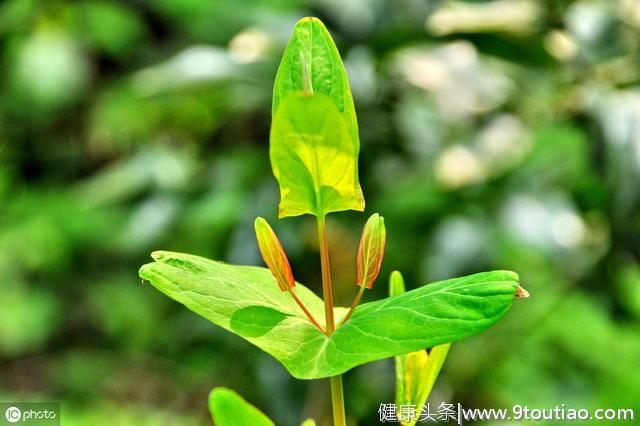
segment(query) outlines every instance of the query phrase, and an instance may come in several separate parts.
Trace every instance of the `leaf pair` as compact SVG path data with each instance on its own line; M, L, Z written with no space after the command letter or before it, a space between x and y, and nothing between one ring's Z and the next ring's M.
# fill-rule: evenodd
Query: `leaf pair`
M456 341L482 332L505 314L511 305L518 286L516 273L506 271L487 272L438 282L386 299L364 304L357 307L349 321L328 337L312 324L289 295L279 289L271 272L266 268L230 265L191 255L167 252L154 252L155 262L142 266L140 276L162 292L214 323L240 336L275 357L297 379L314 379L335 376L362 364ZM296 284L296 294L317 320L324 324L324 308L322 300L303 285ZM342 308L335 308L336 321L342 320L348 310Z
M359 183L357 163L359 144L357 121L347 75L335 44L322 22L316 18L303 18L296 25L279 67L274 86L270 140L270 155L273 172L280 186L281 198L278 216L283 217L311 214L320 217L332 212L347 210L364 211L364 199Z

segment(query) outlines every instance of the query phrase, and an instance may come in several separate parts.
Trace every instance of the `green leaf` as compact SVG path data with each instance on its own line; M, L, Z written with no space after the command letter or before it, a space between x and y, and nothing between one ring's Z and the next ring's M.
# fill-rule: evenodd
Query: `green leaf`
M399 271L394 271L390 274L389 285L389 294L391 297L400 295L406 293L404 279L402 275Z
M211 392L209 398L209 408L213 421L216 426L244 426L248 425L257 426L274 426L274 423L263 413L245 400L235 392L229 389L222 387L218 387Z
M357 176L357 151L351 141L344 121L330 98L323 94L308 96L300 94L291 94L283 99L278 112L274 118L271 129L270 157L274 174L280 185L281 199L279 210L279 217L294 216L304 214L312 214L320 217L331 212L346 210L364 210L364 202Z
M328 337L310 323L288 293L280 291L276 282L268 269L258 267L230 265L191 255L167 252L155 252L153 256L156 262L144 265L139 275L165 294L218 325L239 335L279 360L295 378L314 379L337 375L361 364L455 341L480 333L501 318L511 306L517 286L517 274L507 271L488 272L437 282L397 296L359 306L349 321ZM318 321L324 323L323 302L312 292L299 283L294 290ZM335 314L338 324L348 310L336 307Z
M416 416L419 416L422 409L433 387L448 353L451 343L436 346L429 351L422 350L402 355L396 357L396 403L398 406L403 405L414 405L416 408ZM417 422L401 420L402 425L412 426Z
M280 63L274 85L272 110L271 157L274 173L279 182L281 194L280 217L314 214L318 216L334 211L351 210L364 211L364 199L359 182L357 164L359 141L357 120L347 74L335 44L327 30L319 19L307 17L297 23ZM288 100L303 93L310 98L318 97L328 101L310 101L307 109L298 109L302 101ZM294 140L307 142L295 144L297 149L289 147L287 155L283 157L281 148ZM340 166L321 162L324 154L330 154L326 158L340 160ZM313 132L314 123L325 128L324 133ZM277 157L286 161L282 162L274 161L274 151ZM313 105L328 109L317 112ZM315 151L315 147L322 148L324 153ZM332 179L340 182L335 186L331 184ZM300 183L294 178L303 178ZM295 168L287 174L291 166ZM279 129L274 132L277 123ZM281 147L274 149L274 145Z
M325 26L319 19L312 17L301 18L296 25L290 40L286 48L279 66L274 84L272 111L272 118L276 116L282 102L289 94L305 92L305 82L304 73L313 93L320 93L329 97L336 106L346 125L357 155L359 148L358 126L347 74L335 44Z

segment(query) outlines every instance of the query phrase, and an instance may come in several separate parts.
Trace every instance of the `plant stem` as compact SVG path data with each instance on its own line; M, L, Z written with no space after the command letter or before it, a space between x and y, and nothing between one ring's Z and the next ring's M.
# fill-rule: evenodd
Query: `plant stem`
M344 325L349 319L358 305L360 301L366 287L364 284L360 286L360 289L357 294L347 314L344 318L340 324L340 326Z
M323 293L325 309L326 325L326 330L328 335L332 334L335 330L335 325L333 309L333 302L332 287L329 257L325 218L323 216L318 218L318 234L320 249L321 259L322 277Z
M333 309L333 300L329 256L325 218L326 217L322 216L317 219L319 241L321 258L322 278L326 323L326 333L329 337L335 330L335 325ZM330 377L330 384L333 412L334 426L346 426L346 422L342 381L341 375Z
M291 295L296 302L300 307L314 326L316 326L322 333L326 334L326 330L320 325L311 313L297 296L292 288L287 289Z
M346 421L344 405L344 400L342 380L342 375L330 377L330 381L332 401L333 410L334 426L346 426Z

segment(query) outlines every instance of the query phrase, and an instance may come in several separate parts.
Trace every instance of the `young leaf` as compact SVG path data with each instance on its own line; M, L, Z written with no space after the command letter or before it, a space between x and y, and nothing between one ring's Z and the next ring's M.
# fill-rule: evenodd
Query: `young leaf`
M401 295L359 306L347 323L328 336L313 326L289 295L280 291L271 273L265 268L230 265L191 255L167 252L155 252L153 256L156 262L144 265L139 275L165 294L216 324L237 334L273 356L282 363L295 378L311 379L335 376L361 364L455 341L480 333L501 318L510 308L518 285L517 274L507 271L486 272L439 282L421 287ZM296 288L300 298L318 320L324 322L323 300L299 283ZM335 310L336 319L340 320L348 312L343 307Z
M358 126L347 74L335 44L325 26L319 19L312 17L306 17L298 21L284 53L275 78L272 107L272 115L274 119L284 98L293 93L307 92L306 84L310 85L311 92L315 94L320 93L328 96L335 105L345 123L357 157L359 148Z
M447 343L442 345L435 346L431 351L421 350L407 354L400 355L395 358L396 364L396 406L411 405L416 406L416 416L412 419L400 419L402 426L413 426L416 422L415 418L419 416L438 376L446 357L451 344ZM405 293L404 279L399 271L393 271L390 277L389 286L390 297Z
M353 145L343 118L330 98L321 93L311 96L292 94L283 98L278 111L273 120L271 131L270 156L274 174L279 183L281 195L279 210L279 217L294 216L304 214L312 214L320 217L332 212L352 209L362 211L364 207L364 202L357 177L357 151Z
M396 403L398 406L403 405L414 405L416 408L416 415L418 416L426 402L445 360L451 344L448 343L436 346L429 352L422 350L402 355L396 357ZM400 422L406 426L412 426L417 422L404 420Z
M404 279L402 275L399 271L394 271L390 274L389 287L389 293L390 297L398 296L406 292Z
M274 423L263 413L245 400L235 392L226 388L218 387L211 392L209 398L209 408L213 421L216 426L245 426L249 425L256 426L274 426Z
M364 199L358 178L357 159L359 151L358 126L347 74L333 40L320 19L307 17L297 23L279 66L274 85L272 110L271 157L274 173L279 182L281 194L280 217L313 214L317 216L334 211L351 210L364 211ZM291 174L292 179L281 178L290 165L300 161L299 157L309 158L309 152L301 153L293 149L283 163L274 162L273 145L287 141L283 136L290 134L291 126L284 126L286 133L276 140L280 132L273 131L276 122L293 122L297 118L302 119L302 126L293 133L299 139L313 135L306 131L305 119L311 118L307 112L291 108L285 115L281 112L290 97L302 93L309 97L323 96L334 106L331 111L322 114L327 126L340 127L338 131L315 135L315 137L329 137L323 144L344 153L338 158L347 160L345 169L320 162L298 165ZM340 184L336 187L329 185L322 189L325 183L318 179L319 165L328 168L326 175L340 177ZM320 191L329 192L328 199L318 196ZM297 184L296 177L304 176L303 184ZM321 157L312 156L316 161ZM350 144L349 149L343 149Z

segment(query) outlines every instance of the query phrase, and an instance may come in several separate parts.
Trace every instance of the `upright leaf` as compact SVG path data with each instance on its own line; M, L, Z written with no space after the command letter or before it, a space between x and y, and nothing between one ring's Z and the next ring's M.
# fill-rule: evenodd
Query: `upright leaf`
M280 113L289 96L304 93L308 96L324 95L334 106L330 113L323 114L328 126L337 126L341 128L339 132L333 134L326 144L343 147L348 139L352 147L344 152L351 158L351 163L344 171L332 166L328 163L319 163L305 171L314 178L319 166L331 168L330 173L350 174L341 179L340 188L327 187L332 191L336 190L332 196L342 196L341 202L321 207L315 198L310 199L308 192L310 188L307 183L303 185L293 185L279 178L283 170L278 164L272 162L274 173L279 180L281 193L280 217L293 216L308 213L318 215L336 211L352 209L360 211L364 210L364 200L358 178L357 159L359 151L358 126L347 74L335 44L327 30L319 19L309 17L301 19L296 25L291 38L284 53L275 79L273 95L272 114L274 125L278 118L282 121L291 121L297 118L308 119L307 112L289 108L289 112L285 115ZM271 143L273 149L274 135L272 124Z
M455 341L480 333L501 318L511 306L518 285L516 273L506 271L487 272L433 283L394 297L360 305L346 324L328 337L311 324L288 294L280 291L270 271L265 268L230 265L191 255L167 252L157 252L152 255L157 262L143 265L139 275L165 294L218 325L237 334L273 356L283 364L294 377L305 379L323 378L340 374L361 364ZM299 297L318 320L324 322L323 301L300 283L296 287ZM347 309L336 307L335 314L337 321L346 315Z
M274 426L274 423L263 413L245 400L235 392L226 388L218 387L211 392L209 398L209 409L216 426Z
M276 115L284 98L293 93L305 92L305 80L309 81L312 93L320 93L329 97L335 105L345 122L357 155L359 148L358 126L347 74L338 51L332 38L324 25L318 18L306 17L298 21L284 53L275 78L272 107L272 118Z
M281 199L279 213L280 217L312 214L319 217L331 212L353 209L364 210L364 203L357 178L357 152L349 137L346 125L335 105L328 96L319 93L312 96L300 94L291 94L283 99L272 123L270 153L273 171L280 185Z
M436 381L448 353L451 343L447 343L442 345L437 345L428 352L424 350L417 351L402 355L396 357L396 403L398 406L403 405L412 405L416 407L416 416L419 416ZM412 426L416 424L416 419L406 418L408 419L400 419L402 425L408 426Z
M389 285L389 296L391 297L398 296L406 292L404 279L402 275L399 271L394 271L390 274Z
M413 426L420 414L438 376L444 362L451 344L446 343L435 347L430 351L422 350L400 355L395 357L396 365L396 402L397 406L406 405L412 405L416 407L415 417L401 418L399 420L403 426ZM391 297L405 293L404 279L399 271L393 271L390 277L389 286L389 292Z

